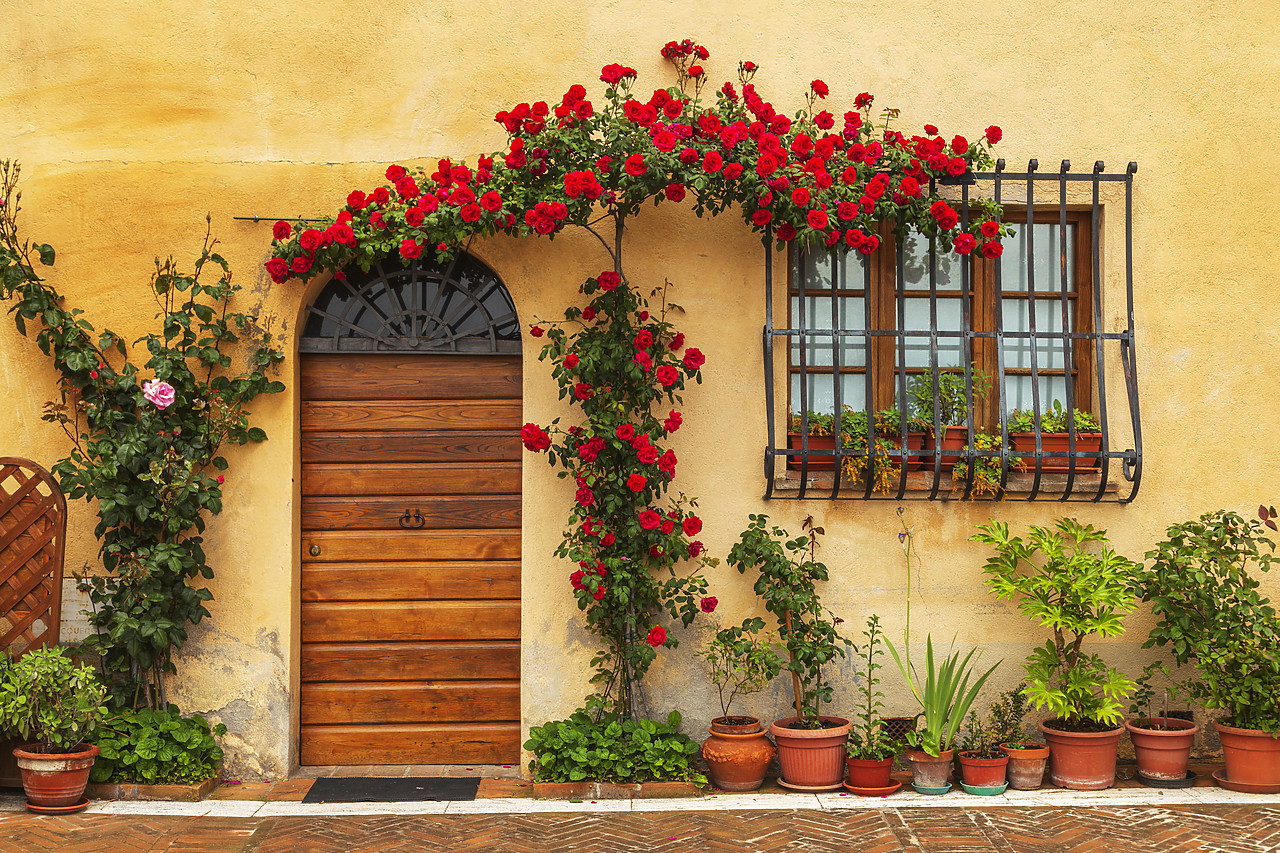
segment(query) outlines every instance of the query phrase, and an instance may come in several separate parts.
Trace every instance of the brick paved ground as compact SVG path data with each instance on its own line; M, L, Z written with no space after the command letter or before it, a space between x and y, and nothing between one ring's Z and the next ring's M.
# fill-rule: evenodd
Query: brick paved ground
M1006 853L1127 853L1131 851L1238 853L1280 850L1280 804L1273 806L1212 805L1175 807L1063 808L886 808L869 811L675 811L640 813L283 817L257 818L83 815L55 818L12 813L0 816L0 852L71 851L78 853L159 853L383 853L387 851L619 851L698 851L704 853L727 851L832 851L864 853L967 853L986 850Z

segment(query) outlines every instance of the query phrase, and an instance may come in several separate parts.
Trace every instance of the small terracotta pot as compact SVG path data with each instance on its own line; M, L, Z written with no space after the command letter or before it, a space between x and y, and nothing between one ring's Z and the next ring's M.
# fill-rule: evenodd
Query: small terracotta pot
M869 789L888 788L892 783L891 774L894 758L877 760L846 758L846 762L848 783L851 787Z
M1168 781L1178 781L1186 778L1190 752L1194 738L1200 727L1193 722L1175 718L1158 717L1126 721L1125 726L1129 733L1134 746L1139 775L1148 779ZM1171 731L1150 728L1152 724L1170 727Z
M1002 755L997 758L983 758L979 752L961 752L958 757L964 783L972 787L995 787L1006 783L1006 771L1009 761L1008 755Z
M1280 738L1258 730L1237 728L1214 721L1213 726L1218 732L1223 746L1225 763L1225 777L1232 782L1255 786L1280 786Z
M940 788L947 786L949 782L954 750L949 749L941 751L939 756L933 756L922 750L909 749L905 753L905 757L911 766L913 774L913 782L917 787Z
M793 729L788 727L797 717L780 718L771 725L770 732L776 742L783 781L792 787L810 789L835 789L842 785L845 771L846 743L851 724L845 718L822 716L821 721L835 724L832 728L814 729Z
M702 744L702 754L708 765L712 782L721 790L734 792L755 791L762 785L769 764L776 752L774 745L770 742L757 720L752 724L736 725L713 721L710 731L710 737Z
M100 751L97 745L78 744L72 753L46 753L39 751L40 744L28 744L13 750L21 774L28 807L33 811L49 808L61 810L74 806L82 800L92 766Z
M1009 787L1015 790L1036 790L1041 786L1050 751L1048 746L1036 744L1031 748L1026 741L1015 744L1008 743L999 745L1009 758L1007 773Z
M1051 728L1043 722L1038 726L1048 742L1050 750L1049 765L1051 781L1057 786L1074 790L1100 790L1113 786L1115 778L1118 742L1125 729L1121 727L1100 732L1074 732Z

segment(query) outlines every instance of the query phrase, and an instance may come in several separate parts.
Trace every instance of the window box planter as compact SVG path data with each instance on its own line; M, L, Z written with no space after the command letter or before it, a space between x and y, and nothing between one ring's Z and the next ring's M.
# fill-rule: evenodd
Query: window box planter
M1060 454L1042 456L1041 472L1067 472L1069 465L1069 433L1041 433L1041 450L1047 454ZM1035 470L1035 432L1030 432L1010 433L1012 455L1022 457L1021 469L1031 471ZM1077 452L1099 452L1101 445L1101 433L1076 433L1075 447ZM1097 469L1099 460L1096 458L1084 458L1076 457L1075 466L1076 471Z

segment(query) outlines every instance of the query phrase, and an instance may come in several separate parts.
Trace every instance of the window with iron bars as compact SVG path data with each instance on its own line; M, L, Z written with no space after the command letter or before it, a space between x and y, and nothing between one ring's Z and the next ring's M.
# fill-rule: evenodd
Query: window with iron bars
M768 436L765 498L906 499L1053 499L1065 501L1131 501L1139 488L1142 458L1133 333L1131 197L1136 164L1110 175L1099 161L1090 174L1074 174L1065 160L1057 173L1041 173L1033 159L1024 173L1007 173L1003 161L948 188L966 224L971 196L979 193L1000 203L1016 234L1004 240L1004 255L991 260L941 252L919 233L896 235L888 223L881 228L881 249L869 257L812 250L791 255L783 327L775 328L772 269L766 257L767 317L764 337ZM1123 243L1121 268L1103 269L1103 242Z

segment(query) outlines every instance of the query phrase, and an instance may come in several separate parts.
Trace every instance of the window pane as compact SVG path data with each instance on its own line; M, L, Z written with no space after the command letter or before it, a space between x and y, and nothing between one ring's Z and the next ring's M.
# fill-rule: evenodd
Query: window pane
M904 241L904 281L906 290L929 289L929 241L917 232L912 231L907 234ZM936 284L939 291L945 290L959 292L962 284L961 259L952 252L936 252Z
M931 327L930 320L929 299L911 298L904 301L905 330L929 331ZM961 331L963 319L960 300L955 298L936 300L938 330ZM930 367L930 341L928 337L907 336L906 341L906 366L911 367ZM963 362L961 337L940 337L938 343L938 363L940 367L962 366Z
M1030 376L1007 376L1005 385L1006 391L1006 411L1017 409L1024 409L1028 410L1032 408L1032 380ZM1040 398L1040 408L1042 412L1049 407L1054 399L1065 400L1066 388L1066 381L1063 375L1055 376L1039 376Z
M1061 304L1058 300L1036 300L1036 336L1037 368L1064 369L1063 351L1063 338L1052 336L1062 331ZM1003 324L1006 331L1029 331L1028 299L1002 299ZM1005 368L1031 368L1031 339L1011 336L1005 336ZM1074 323L1075 306L1073 302L1068 305L1069 322Z
M1035 223L1032 230L1033 248L1035 257L1034 274L1035 289L1038 293L1061 289L1061 230L1059 224ZM1001 269L1001 286L1003 290L1026 292L1028 288L1027 257L1027 226L1023 223L1013 225L1018 234L1012 239L1004 241L1005 250L1000 259ZM1074 290L1074 243L1075 223L1067 223L1067 285L1069 290Z
M805 296L804 324L806 329L862 329L865 324L864 297L839 297L837 301L837 316L833 324L831 296L810 297ZM832 366L833 337L829 335L806 336L807 366ZM842 366L862 366L865 358L865 335L849 336L840 336L840 354ZM793 366L799 365L801 340L800 336L792 336L791 341L791 362ZM800 327L799 297L793 296L791 300L791 328Z
M865 285L865 272L866 258L859 253L853 252L838 256L833 264L830 252L808 252L804 254L802 271L803 285L806 291L829 291L833 286L832 275L836 275L834 286L843 289L863 289ZM793 291L798 290L799 282L793 284Z
M805 378L807 387L807 398L804 404L809 411L831 414L835 411L834 378L833 374L807 374ZM865 394L865 374L841 374L841 403L859 410L864 408ZM799 374L791 374L791 400L790 404L792 413L799 414L801 407L801 383Z

